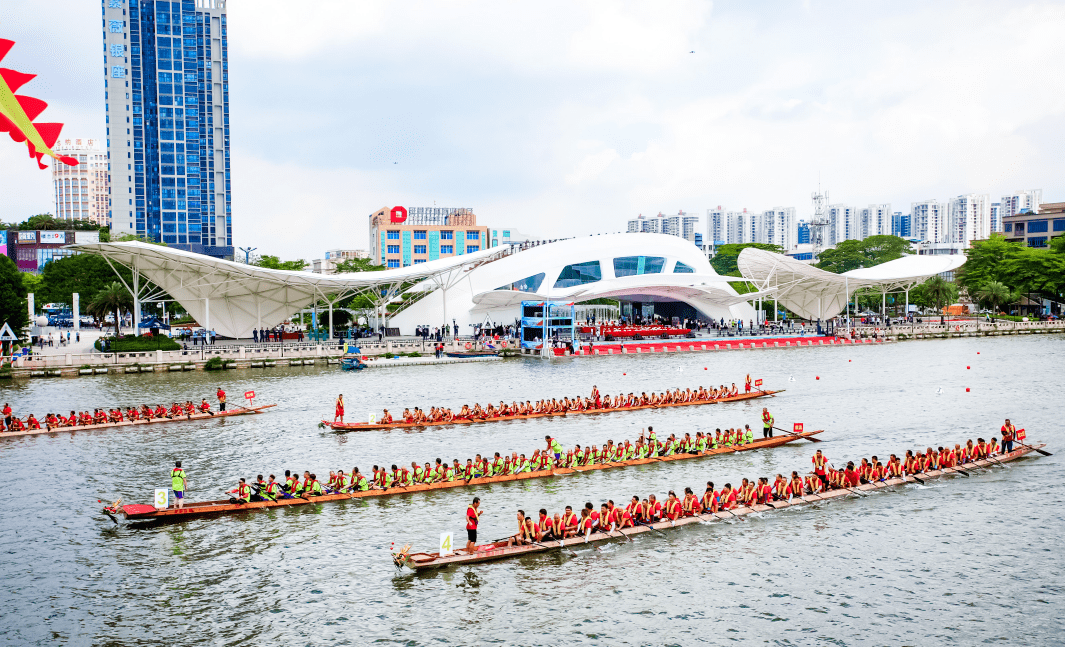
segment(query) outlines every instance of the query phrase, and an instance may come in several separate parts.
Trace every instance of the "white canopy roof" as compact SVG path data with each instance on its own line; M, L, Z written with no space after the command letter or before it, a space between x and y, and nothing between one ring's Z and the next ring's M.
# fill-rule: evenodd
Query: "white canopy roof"
M773 293L774 288L763 292L737 295L728 284L730 278L715 274L645 274L614 278L547 293L535 293L507 290L491 290L474 295L473 302L478 308L485 309L517 306L522 301L544 300L559 301L585 301L601 298L641 298L647 302L659 299L685 301L700 301L725 307L742 303Z
M110 262L126 266L141 275L169 294L199 322L228 337L249 337L253 329L274 326L301 309L318 300L333 302L345 295L370 290L392 290L402 283L435 278L454 272L461 272L506 253L507 248L494 248L390 270L326 275L303 271L275 270L223 260L174 248L140 242L78 244L67 246L76 251L101 255ZM128 286L140 299L141 285Z
M836 274L822 270L789 257L755 248L744 248L737 258L737 265L744 278L754 283L760 290L777 289L776 299L794 313L806 319L828 319L845 310L851 293L860 288L873 288L885 292L909 289L936 274L954 270L964 264L966 257L960 255L940 256L922 256L910 255L872 267Z

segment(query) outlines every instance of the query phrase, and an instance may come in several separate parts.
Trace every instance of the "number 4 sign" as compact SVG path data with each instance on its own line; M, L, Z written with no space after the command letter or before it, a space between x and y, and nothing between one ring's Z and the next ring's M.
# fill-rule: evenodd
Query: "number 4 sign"
M440 537L440 545L439 554L441 557L449 555L453 552L453 537L451 532L443 532Z

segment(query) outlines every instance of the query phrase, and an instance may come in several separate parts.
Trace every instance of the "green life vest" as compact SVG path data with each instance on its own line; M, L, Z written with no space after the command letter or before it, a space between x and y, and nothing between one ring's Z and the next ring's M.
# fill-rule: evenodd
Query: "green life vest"
M321 484L317 480L313 480L310 489L310 494L317 495L323 495L323 490Z
M280 488L276 482L269 482L262 494L262 496L267 499L273 501L277 499Z
M749 444L754 441L753 440L753 432L749 429L745 431L744 436L744 442L745 444Z
M369 489L369 485L366 478L360 474L359 474L357 478L356 485L357 489L361 491L365 491Z
M174 468L172 471L172 489L176 492L184 492L185 489L186 475L182 468Z
M519 473L526 472L531 472L531 467L528 458L521 463L521 467L518 471Z

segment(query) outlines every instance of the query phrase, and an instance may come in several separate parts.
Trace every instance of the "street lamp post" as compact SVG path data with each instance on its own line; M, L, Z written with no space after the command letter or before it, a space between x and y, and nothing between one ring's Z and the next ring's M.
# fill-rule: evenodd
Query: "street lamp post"
M239 248L239 250L245 253L245 263L250 265L250 253L258 249L253 247L243 248Z

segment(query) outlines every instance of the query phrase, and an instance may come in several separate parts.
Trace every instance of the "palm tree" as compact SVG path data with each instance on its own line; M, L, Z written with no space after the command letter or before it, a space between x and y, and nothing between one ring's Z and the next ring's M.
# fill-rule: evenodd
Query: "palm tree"
M997 314L1000 305L1011 300L1012 295L1008 287L1004 284L998 281L990 281L983 286L977 293L978 299L982 302L989 305L993 312Z
M98 291L96 295L87 308L88 313L102 320L106 315L114 313L115 318L115 336L118 337L120 333L120 324L123 312L132 309L133 299L129 292L121 283L116 281Z
M953 302L957 296L957 289L954 283L945 280L938 274L929 279L924 285L928 298L935 305L937 309L941 310L943 305Z

